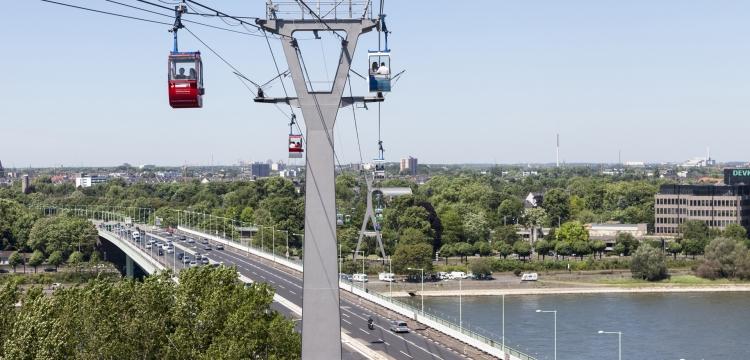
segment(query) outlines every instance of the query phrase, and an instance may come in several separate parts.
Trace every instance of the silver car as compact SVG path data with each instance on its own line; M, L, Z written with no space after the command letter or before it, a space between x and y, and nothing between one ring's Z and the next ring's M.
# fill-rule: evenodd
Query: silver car
M394 321L390 321L390 330L396 333L409 333L410 331L406 322L402 321L392 320Z

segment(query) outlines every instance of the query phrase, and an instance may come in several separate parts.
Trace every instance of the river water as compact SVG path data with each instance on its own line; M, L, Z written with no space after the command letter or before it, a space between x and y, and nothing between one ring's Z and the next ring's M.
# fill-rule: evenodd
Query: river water
M541 295L505 296L505 326L506 344L539 359L553 359L554 317L552 313L537 313L536 309L557 310L557 357L562 360L617 360L618 342L617 335L597 334L598 330L622 332L622 359L727 359L750 360L750 293L735 293L669 293L635 294ZM467 296L462 299L463 325L481 334L502 341L502 302L500 296ZM426 311L459 322L459 297L425 297ZM421 306L419 296L407 300L415 307Z

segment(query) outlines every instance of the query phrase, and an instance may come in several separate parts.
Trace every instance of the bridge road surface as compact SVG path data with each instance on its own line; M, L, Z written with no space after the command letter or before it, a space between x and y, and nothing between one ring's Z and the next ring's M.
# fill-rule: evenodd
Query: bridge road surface
M360 340L366 344L373 350L384 353L393 358L406 360L417 359L457 360L471 358L460 354L462 349L454 349L424 336L420 334L420 330L415 330L415 322L408 320L412 332L404 334L396 334L389 330L389 320L404 320L403 317L388 318L364 307L363 303L370 304L364 300L352 300L353 296L348 296L342 291L341 301L341 325L352 337ZM302 307L302 282L301 275L292 270L284 271L284 266L276 265L269 261L261 261L257 256L252 256L226 245L225 250L215 250L215 244L211 243L213 250L204 251L200 239L196 239L195 250L207 255L212 261L222 262L226 265L235 265L241 274L255 281L268 283L275 288L277 294L292 302L298 306ZM370 315L374 318L375 330L367 330L367 319ZM482 358L493 358L489 355L483 354ZM196 238L190 234L183 234L189 237ZM187 243L174 240L182 245Z
M171 237L164 232L154 233L146 232L144 236L145 242L152 238L158 241L163 241L166 239L173 241L175 252L174 256L179 256L181 253L190 255L193 260L195 257L195 253L202 252L203 255L206 255L206 251L202 251L202 245L197 241L191 245L184 241L180 241L175 237ZM342 360L366 360L367 358L358 352L345 345L342 349ZM295 319L300 318L293 311L274 301L270 307L289 319ZM172 258L172 254L166 254L166 251L163 256L158 256L155 251L151 256L168 268L172 268L175 263ZM178 271L191 267L187 264L183 264L178 258L176 264ZM300 322L295 322L296 331L301 331ZM209 258L215 262L221 261L214 260L210 255ZM225 262L227 266L232 264ZM149 250L144 248L142 250Z

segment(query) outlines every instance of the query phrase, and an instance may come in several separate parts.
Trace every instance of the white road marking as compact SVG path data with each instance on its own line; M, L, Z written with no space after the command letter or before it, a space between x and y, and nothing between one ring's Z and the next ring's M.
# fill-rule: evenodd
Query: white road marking
M410 358L414 358L412 356L402 351L399 352Z
M351 325L352 323L344 319L342 319L342 321L347 323L347 324Z

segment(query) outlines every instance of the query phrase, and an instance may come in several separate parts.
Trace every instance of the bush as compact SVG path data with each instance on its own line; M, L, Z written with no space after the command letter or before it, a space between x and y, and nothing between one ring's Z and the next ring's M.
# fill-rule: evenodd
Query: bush
M714 239L706 246L704 259L697 268L696 272L698 276L710 279L744 277L748 277L748 264L750 261L747 248L743 242L739 240L730 238L720 237Z
M664 257L659 250L647 244L639 246L633 255L631 263L631 270L633 278L651 281L656 281L665 279L669 276L667 270L666 262Z
M513 274L518 277L519 276L521 276L522 272L522 270L517 268L513 270Z

